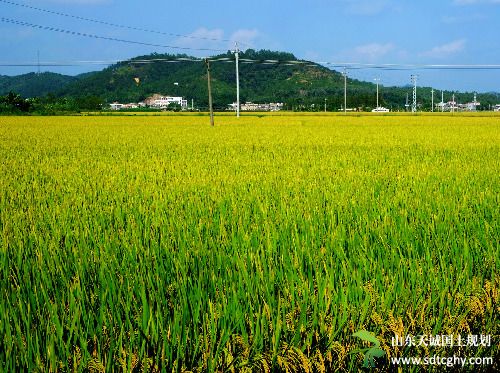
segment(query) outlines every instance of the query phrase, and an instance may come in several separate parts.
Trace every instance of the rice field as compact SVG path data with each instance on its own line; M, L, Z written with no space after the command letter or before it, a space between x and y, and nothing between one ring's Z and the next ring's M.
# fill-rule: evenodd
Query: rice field
M394 371L390 357L433 356L493 357L494 363L483 369L500 369L499 335L500 295L500 116L394 116L290 115L216 116L216 127L209 127L207 117L186 115L148 116L0 117L0 365L2 371L77 372L133 371L218 372L344 372L361 370L365 356L358 349L369 346L352 334L364 329L376 335L386 355L378 359L378 371ZM394 335L491 335L491 345L455 347L392 346ZM468 366L463 371L477 371L482 368ZM425 370L443 370L429 365Z

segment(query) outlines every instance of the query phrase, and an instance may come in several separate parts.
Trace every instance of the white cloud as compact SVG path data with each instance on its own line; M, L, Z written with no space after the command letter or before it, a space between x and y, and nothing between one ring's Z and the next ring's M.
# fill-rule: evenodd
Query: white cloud
M193 32L188 35L191 40L195 39L199 39L212 41L216 40L217 41L221 40L224 36L224 31L221 29L212 29L212 30L202 27L197 29Z
M229 39L231 40L229 48L231 49L234 48L234 43L238 41L240 49L253 48L256 40L260 35L260 32L256 29L239 29L233 33Z
M382 59L392 58L400 57L401 50L392 42L383 43L373 42L343 50L328 58L332 61L335 61L341 63L378 63L383 62Z
M434 47L432 49L425 51L420 54L422 57L439 58L444 58L460 52L465 49L466 41L465 39L460 39L455 41L442 45Z
M377 59L387 54L395 49L395 45L392 43L387 43L383 44L377 43L372 43L364 45L358 46L354 49L354 53L358 56L372 61Z
M473 14L470 14L466 16L450 16L446 15L442 17L442 22L446 24L463 24L467 22L473 22L482 21L488 18L485 15L477 13Z

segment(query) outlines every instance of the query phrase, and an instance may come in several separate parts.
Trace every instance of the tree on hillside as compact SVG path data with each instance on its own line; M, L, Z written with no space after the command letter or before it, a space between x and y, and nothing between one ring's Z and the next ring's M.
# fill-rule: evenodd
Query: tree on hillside
M26 100L19 95L13 92L9 92L6 96L0 96L0 112L14 113L17 112L28 112L31 106L29 101Z

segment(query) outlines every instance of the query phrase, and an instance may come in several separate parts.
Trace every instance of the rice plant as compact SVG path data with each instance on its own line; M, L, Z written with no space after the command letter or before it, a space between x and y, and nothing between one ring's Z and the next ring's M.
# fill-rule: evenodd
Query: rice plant
M375 334L387 356L379 361L381 370L391 370L390 356L427 355L430 348L401 348L390 345L393 335L492 334L492 346L453 350L458 356L494 356L497 370L500 299L499 253L500 189L500 124L496 116L347 116L329 115L219 116L213 129L202 116L167 116L9 117L0 119L0 363L4 371L42 371L309 372L358 371L364 363L355 332L366 329ZM432 354L450 355L449 350L434 347Z

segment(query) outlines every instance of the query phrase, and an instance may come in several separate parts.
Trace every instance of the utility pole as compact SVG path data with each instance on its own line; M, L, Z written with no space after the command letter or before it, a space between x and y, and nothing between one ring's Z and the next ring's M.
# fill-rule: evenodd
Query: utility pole
M41 51L37 50L37 74L40 75L40 52Z
M326 114L327 110L327 98L325 98L324 101L324 111Z
M379 108L379 86L380 78L376 78L374 79L376 82L376 88L377 86L376 91L377 92L376 99L376 108Z
M411 77L411 81L413 85L413 95L412 112L415 113L416 113L417 109L416 92L417 84L417 75L413 75L412 73Z
M236 112L238 119L240 116L240 96L239 77L239 49L238 44L239 43L235 42L235 50L234 55L235 53L236 75L236 83L237 103Z
M344 80L344 114L346 114L347 110L347 71L345 67L343 72Z
M431 108L431 112L434 112L434 89L432 89L431 92L432 101Z
M441 112L444 112L444 93L442 89L441 94Z
M205 58L205 63L207 67L207 75L209 103L210 119L210 125L213 126L214 126L213 104L212 101L211 83L210 72L210 68L209 59L207 58Z

